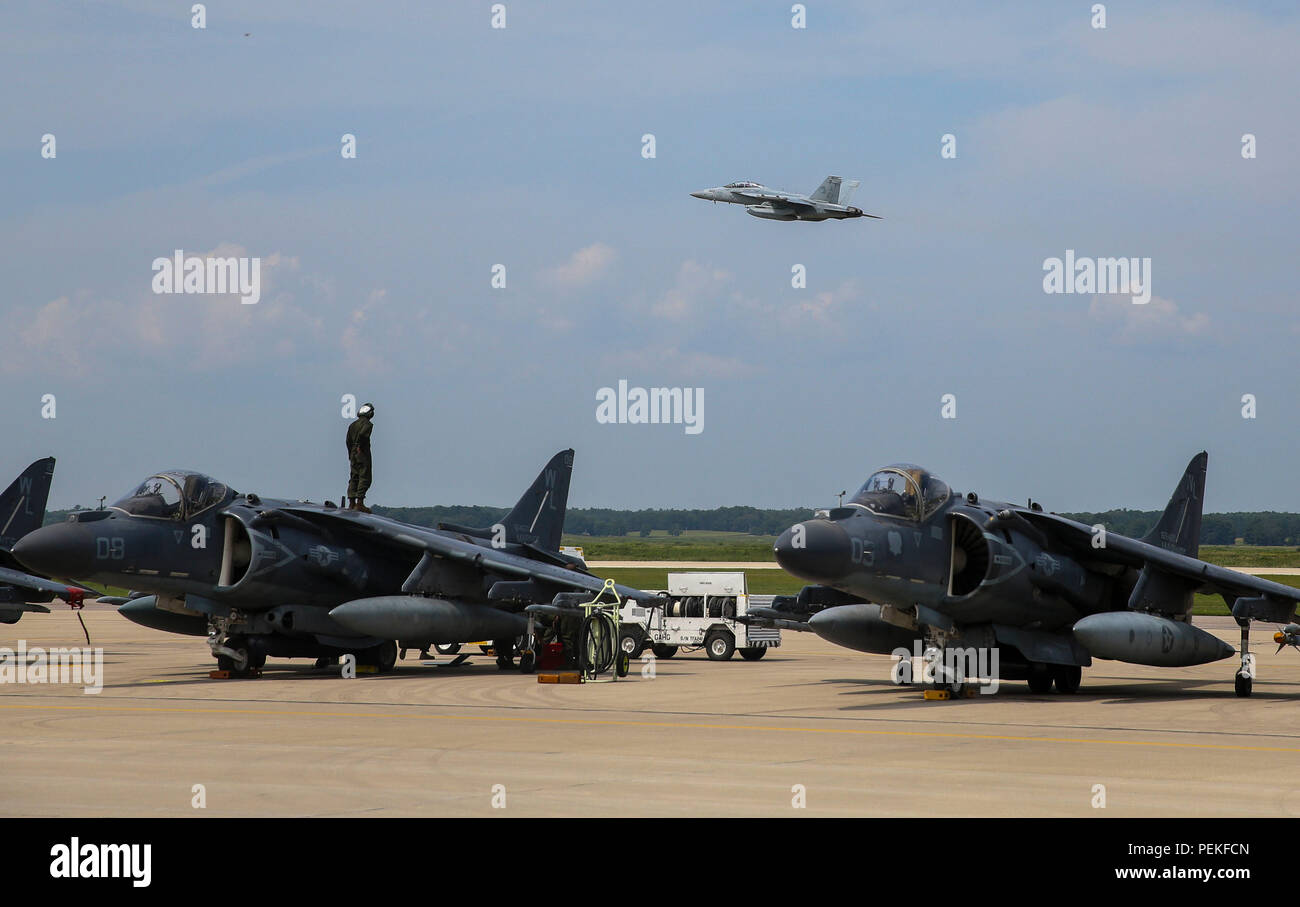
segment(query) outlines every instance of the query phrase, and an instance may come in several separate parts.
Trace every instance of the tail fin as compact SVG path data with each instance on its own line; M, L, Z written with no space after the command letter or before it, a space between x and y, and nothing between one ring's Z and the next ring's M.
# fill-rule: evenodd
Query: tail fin
M852 179L844 183L841 190L839 200L839 204L847 206L849 203L853 194L857 190L861 183L859 179Z
M842 204L840 197L841 177L835 176L828 176L814 192L810 197L811 200L827 202L831 204Z
M1204 450L1192 458L1160 519L1155 526L1141 541L1191 557L1197 557L1199 553L1199 541L1208 454Z
M9 552L19 539L42 525L56 461L52 456L34 462L21 473L0 496L0 551Z
M549 461L503 521L508 541L533 544L550 551L559 551L565 516L573 463L573 448L558 453Z

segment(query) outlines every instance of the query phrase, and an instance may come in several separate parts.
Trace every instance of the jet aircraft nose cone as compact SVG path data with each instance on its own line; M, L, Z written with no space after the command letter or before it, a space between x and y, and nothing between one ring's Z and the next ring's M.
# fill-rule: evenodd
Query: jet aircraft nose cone
M90 575L94 562L94 539L85 537L73 524L62 523L36 529L20 539L14 546L12 553L22 565L32 572L54 577L67 578Z
M709 197L706 191L696 191L689 194L693 197L707 200Z
M786 571L800 578L815 581L826 581L844 576L851 568L852 542L847 532L838 524L829 520L817 519L797 524L784 532L775 543L774 551L777 562Z

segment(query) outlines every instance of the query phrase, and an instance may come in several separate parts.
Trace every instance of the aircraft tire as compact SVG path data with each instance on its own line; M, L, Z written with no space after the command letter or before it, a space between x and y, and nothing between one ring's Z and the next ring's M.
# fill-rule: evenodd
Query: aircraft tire
M1252 678L1246 676L1239 672L1235 676L1234 687L1236 696L1242 698L1249 697L1252 692L1253 683Z
M395 641L385 641L372 649L372 656L375 660L375 665L381 673L389 671L395 667L397 659L397 646Z
M766 653L768 647L744 647L739 649L740 654L743 659L749 661L756 661L762 659Z
M1030 691L1039 694L1051 692L1053 681L1053 676L1047 665L1035 663L1031 665L1029 675L1027 679Z
M669 645L653 644L651 648L656 658L663 659L671 658L678 652L678 647L674 645Z
M536 655L532 650L521 652L519 659L518 666L521 673L525 674L529 674L533 673L536 667Z
M1079 690L1081 683L1081 666L1055 665L1051 669L1052 678L1058 693L1065 694L1073 694Z

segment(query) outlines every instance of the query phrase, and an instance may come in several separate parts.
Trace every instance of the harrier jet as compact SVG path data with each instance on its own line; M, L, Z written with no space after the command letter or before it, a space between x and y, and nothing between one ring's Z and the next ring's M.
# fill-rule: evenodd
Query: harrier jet
M45 509L56 459L48 457L33 462L0 496L0 624L16 624L25 613L48 613L50 609L44 605L58 596L78 608L88 590L25 573L11 552L16 543L30 532L40 527L45 515Z
M693 197L711 201L745 205L748 214L759 218L787 221L817 221L863 217L880 218L848 205L850 197L860 184L860 180L851 180L843 187L841 177L829 175L812 195L785 192L766 187L759 183L742 181L691 193Z
M1074 692L1093 657L1163 667L1200 665L1234 655L1233 647L1191 623L1194 593L1221 595L1241 629L1241 665L1234 684L1238 696L1250 696L1255 664L1249 652L1249 624L1253 619L1282 624L1294 619L1300 590L1198 560L1207 453L1193 457L1156 526L1139 540L1043 511L1037 503L1021 506L953 493L941 479L919 466L900 464L874 472L849 502L789 528L775 543L775 558L786 571L811 583L793 600L778 601L762 614L790 630L803 625L840 646L886 654L921 640L928 650L941 651L947 646L997 649L1003 679L1027 679L1033 692ZM1281 645L1300 642L1300 627L1289 626L1273 638Z
M485 530L444 524L432 529L323 504L263 499L196 472L177 470L155 473L107 510L74 512L66 522L36 530L18 542L13 552L30 570L74 576L138 590L118 611L147 628L206 637L219 668L239 675L261 668L268 656L329 658L350 653L361 663L387 670L396 662L398 650L494 639L499 661L512 662L516 639L528 631L527 605L564 600L564 593L601 593L605 583L586 571L583 561L559 552L572 470L573 450L556 453L502 522ZM616 585L619 596L644 601L658 596ZM530 648L521 653L521 668L532 669Z

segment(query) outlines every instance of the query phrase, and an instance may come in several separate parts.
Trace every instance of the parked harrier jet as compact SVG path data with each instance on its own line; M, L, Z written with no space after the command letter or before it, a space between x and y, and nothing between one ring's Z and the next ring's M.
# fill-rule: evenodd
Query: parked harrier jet
M67 522L39 529L18 542L14 554L29 568L59 575L80 576L151 593L122 603L120 613L145 627L206 637L220 668L240 673L261 667L268 656L330 658L347 652L384 670L394 664L399 649L497 639L498 660L511 661L515 640L529 629L523 608L576 591L598 593L605 585L576 559L558 552L574 460L572 449L555 455L501 523L484 530L443 524L431 530L384 517L304 502L260 499L256 494L239 494L218 481L196 472L170 471L153 475L107 510L74 512ZM619 586L619 595L645 601L656 596ZM525 652L520 666L531 670L530 652Z
M0 496L0 624L16 624L24 613L50 613L46 604L58 596L78 608L87 590L26 573L11 552L16 542L40 526L43 521L55 464L53 456L34 461Z
M734 182L723 186L690 193L694 197L711 201L745 205L748 214L759 218L787 221L818 221L864 217L880 219L877 215L866 214L860 209L848 205L850 197L860 184L860 180L851 180L844 186L839 176L828 176L811 196L775 190L753 182Z
M817 584L761 613L792 629L802 617L808 628L838 645L886 654L922 638L928 647L997 647L1002 679L1027 679L1034 692L1075 692L1092 657L1167 667L1198 665L1232 656L1235 649L1190 622L1194 592L1218 594L1227 604L1241 629L1241 663L1235 685L1238 696L1250 695L1255 664L1249 652L1249 621L1285 623L1294 618L1300 590L1198 560L1207 453L1193 457L1157 525L1142 539L1129 538L1043 511L1036 503L1020 506L954 494L938 477L915 465L894 465L874 473L847 505L824 511L784 532L775 543L775 558L786 571ZM1274 637L1281 645L1290 628Z

